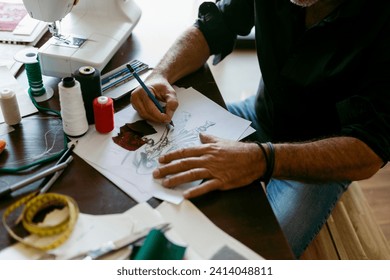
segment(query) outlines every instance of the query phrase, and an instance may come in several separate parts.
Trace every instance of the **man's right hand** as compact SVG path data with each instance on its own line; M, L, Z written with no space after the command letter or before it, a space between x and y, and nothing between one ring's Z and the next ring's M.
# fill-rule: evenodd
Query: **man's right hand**
M133 107L139 114L143 119L148 120L159 123L170 123L172 119L174 113L178 106L178 102L175 90L173 88L165 78L159 76L152 73L145 82L146 85L156 97L158 101L160 101L165 110L162 114L156 106L148 96L141 86L137 87L131 94L131 103Z

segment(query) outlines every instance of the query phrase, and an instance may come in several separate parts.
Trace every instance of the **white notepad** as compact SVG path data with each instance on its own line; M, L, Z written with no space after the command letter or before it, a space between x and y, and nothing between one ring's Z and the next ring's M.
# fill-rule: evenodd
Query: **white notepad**
M25 10L23 3L20 1L0 1L0 17L2 21L0 25L0 43L19 44L28 44L34 46L48 29L47 28L47 23L39 21L30 17Z

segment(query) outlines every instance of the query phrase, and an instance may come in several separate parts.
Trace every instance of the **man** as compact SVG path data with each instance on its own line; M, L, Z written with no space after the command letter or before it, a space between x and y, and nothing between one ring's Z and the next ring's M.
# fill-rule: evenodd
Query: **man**
M247 35L255 25L257 51L262 77L257 95L241 103L227 106L230 111L251 120L257 132L251 139L259 142L231 142L205 135L200 136L203 145L166 154L160 158L161 166L154 171L154 177L163 179L162 183L167 189L192 180L205 179L203 183L184 194L187 199L215 190L224 190L244 186L259 178L268 182L266 192L271 205L296 257L300 256L321 228L338 199L352 181L370 178L390 159L389 141L390 137L390 7L389 1L347 0L223 0L216 3L204 3L200 6L198 19L195 25L187 30L169 50L147 81L157 98L167 103L165 113L160 113L141 88L134 91L131 98L132 104L143 118L159 122L169 123L178 105L175 93L171 84L202 66L211 55L215 55L214 62L218 62L232 51L237 35Z

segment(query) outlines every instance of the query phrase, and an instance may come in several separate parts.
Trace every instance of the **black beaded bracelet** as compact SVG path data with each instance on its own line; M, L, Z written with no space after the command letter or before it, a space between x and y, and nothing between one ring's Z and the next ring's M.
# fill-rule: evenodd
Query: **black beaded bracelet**
M266 144L268 149L268 154L262 143L256 141L255 143L260 147L262 151L265 158L266 164L266 170L264 174L261 179L265 184L266 185L268 184L273 174L275 158L275 153L273 144L270 142L264 143Z
M275 157L275 150L273 145L271 142L267 142L266 144L268 148L268 159L267 168L266 172L264 176L264 181L266 185L268 184L272 176L274 171Z

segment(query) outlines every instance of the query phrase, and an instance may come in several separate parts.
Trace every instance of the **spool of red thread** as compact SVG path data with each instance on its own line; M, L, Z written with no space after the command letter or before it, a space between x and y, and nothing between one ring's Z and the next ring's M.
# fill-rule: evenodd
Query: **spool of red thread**
M111 98L104 96L100 96L96 98L95 98L93 102L93 107L95 123L95 127L98 132L102 133L106 133L111 132L114 128L114 112L113 101Z

